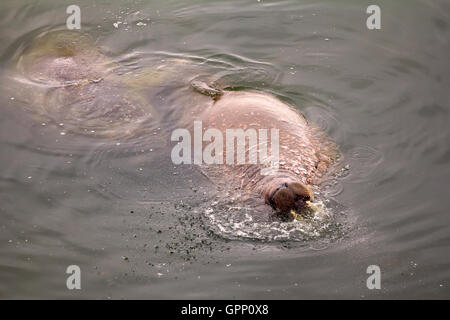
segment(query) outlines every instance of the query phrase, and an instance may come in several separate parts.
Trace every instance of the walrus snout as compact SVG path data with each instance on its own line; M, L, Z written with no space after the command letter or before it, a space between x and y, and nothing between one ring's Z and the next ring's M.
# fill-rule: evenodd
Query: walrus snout
M269 190L265 197L266 203L272 206L272 208L281 212L288 212L292 210L299 212L305 207L307 201L313 200L313 194L308 186L302 183L298 182L292 182L290 183L284 183L276 188Z

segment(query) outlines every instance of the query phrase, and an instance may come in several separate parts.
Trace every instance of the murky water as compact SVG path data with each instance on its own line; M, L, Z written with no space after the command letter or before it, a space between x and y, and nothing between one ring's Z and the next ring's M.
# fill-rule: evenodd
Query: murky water
M46 32L65 29L66 7L74 1L2 1L0 13L1 68L0 125L0 298L11 298L437 298L450 298L450 226L448 189L450 176L449 119L450 47L449 40L450 6L448 1L378 1L382 11L381 31L366 29L366 5L358 1L113 1L80 1L83 29L110 60L106 65L127 82L106 78L110 88L93 92L88 104L79 104L45 85L35 86L38 79L18 73L16 69L30 44ZM335 174L319 187L319 213L313 221L256 221L252 211L261 209L243 198L231 197L214 186L196 167L174 166L170 159L169 133L183 122L180 109L192 103L188 82L197 77L209 77L224 87L257 89L272 93L294 105L338 144L343 157ZM121 107L113 108L106 97L120 92L138 108L131 120L118 117ZM66 267L74 264L82 269L82 289L70 291L66 288ZM367 290L368 265L379 265L382 275L381 290ZM173 65L178 66L168 76L159 72ZM116 116L112 125L101 121Z

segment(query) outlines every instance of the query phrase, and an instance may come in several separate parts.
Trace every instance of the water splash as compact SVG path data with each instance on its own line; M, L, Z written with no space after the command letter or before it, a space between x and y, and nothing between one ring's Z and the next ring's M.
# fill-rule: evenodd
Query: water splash
M218 199L210 203L208 207L204 208L204 214L206 223L213 232L227 239L236 240L241 239L268 241L290 241L303 242L325 238L337 239L344 233L343 228L336 214L336 207L331 204L329 200L323 199L316 200L313 204L314 209L311 215L289 221L282 221L271 212L269 207L256 199L242 195L235 197L226 197Z

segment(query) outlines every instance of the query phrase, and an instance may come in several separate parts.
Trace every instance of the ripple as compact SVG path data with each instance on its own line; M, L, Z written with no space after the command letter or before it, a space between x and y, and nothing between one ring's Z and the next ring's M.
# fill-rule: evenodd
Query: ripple
M368 146L357 146L352 149L348 152L349 164L350 162L349 171L352 182L358 182L365 181L376 169L384 160L383 154L378 150L372 147Z
M330 197L335 197L342 193L344 188L342 183L339 181L335 179L330 179L325 181L320 184L321 189L325 196Z
M340 126L342 126L335 113L335 112L328 107L324 106L325 107L311 107L306 110L307 114L307 119L317 127L321 131L327 133L331 136L335 136L338 134L342 135L344 130L339 130Z

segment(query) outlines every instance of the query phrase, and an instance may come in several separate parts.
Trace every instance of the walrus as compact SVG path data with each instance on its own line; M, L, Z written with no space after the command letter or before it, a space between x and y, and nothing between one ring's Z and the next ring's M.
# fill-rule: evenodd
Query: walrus
M308 123L304 116L292 106L282 101L271 94L255 90L233 91L223 91L219 94L216 88L211 88L210 96L214 98L214 102L207 107L196 118L202 121L204 131L213 128L220 130L225 137L227 129L240 129L244 130L253 129L279 129L279 167L274 174L262 174L263 164L248 163L248 155L251 147L249 143L245 144L246 164L224 164L214 170L206 170L208 176L215 181L225 181L232 188L253 192L262 198L268 205L281 214L303 214L308 203L314 200L314 195L310 186L318 183L338 157L336 145L322 133L319 129ZM193 88L203 94L208 94L208 87L202 86L199 91L197 82ZM221 156L226 157L226 149Z
M176 76L175 68L180 64L180 59L169 59L154 66L132 73L97 47L91 35L77 31L58 30L41 33L25 44L19 43L14 56L10 59L12 64L2 76L1 85L21 102L33 114L38 116L44 122L51 122L64 125L66 132L106 138L125 138L140 131L143 123L152 123L154 128L158 127L161 118L160 114L147 98L145 91L165 81L172 81Z
M150 119L170 118L173 114L157 115L165 109L154 108L141 92L154 84L169 83L180 73L180 66L187 66L188 62L175 59L157 67L150 67L143 73L131 77L119 72L121 66L99 50L90 36L74 31L53 31L39 36L21 51L12 72L12 78L18 79L12 88L17 96L42 114L68 122L77 133L101 132L104 137L124 137L139 129L141 123ZM337 147L319 130L313 127L297 109L271 94L254 90L233 91L216 88L201 81L190 81L184 84L189 90L185 105L180 106L189 122L201 120L205 129L214 128L223 133L228 129L279 129L279 167L275 174L265 175L260 172L265 164L228 164L205 169L207 176L214 181L223 181L233 189L241 189L257 194L274 210L282 214L291 212L302 213L307 205L314 197L311 187L325 174L337 157ZM251 152L247 144L245 154Z

